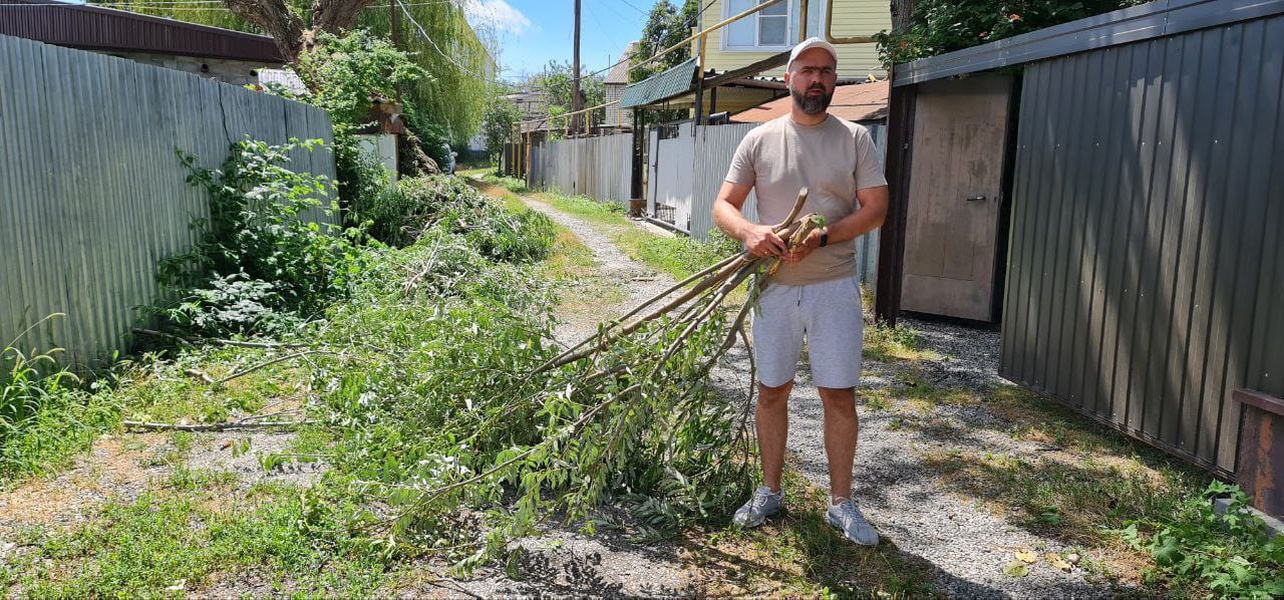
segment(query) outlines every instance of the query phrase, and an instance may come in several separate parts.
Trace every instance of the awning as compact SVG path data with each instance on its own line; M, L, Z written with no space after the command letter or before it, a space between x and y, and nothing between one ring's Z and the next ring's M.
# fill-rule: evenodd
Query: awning
M667 70L642 81L626 87L619 105L621 109L652 105L691 92L695 86L695 79L697 68L696 59L692 58Z

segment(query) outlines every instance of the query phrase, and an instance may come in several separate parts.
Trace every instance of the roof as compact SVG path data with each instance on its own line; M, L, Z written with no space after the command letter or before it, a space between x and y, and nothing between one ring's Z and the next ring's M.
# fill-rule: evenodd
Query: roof
M48 0L8 0L0 5L0 34L30 39L54 45L94 51L141 52L260 62L265 65L285 63L272 38L263 36L96 6L67 4Z
M899 87L947 77L1026 63L1059 56L1142 41L1284 13L1284 0L1257 0L1251 3L1240 0L1160 0L1105 13L981 45L893 66L894 86Z
M829 113L846 120L856 122L883 119L886 115L890 85L887 80L866 83L845 85L836 87L832 103L828 109ZM789 113L792 101L789 95L746 110L731 116L732 121L745 123L752 122L765 122Z
M530 102L544 102L546 95L544 91L540 90L531 90L512 93L502 96L503 98L513 102L529 103Z
M630 85L626 88L619 104L620 108L628 108L656 103L690 91L693 86L697 68L695 57L640 82Z
M604 79L604 84L627 84L631 61L629 59L639 46L639 42L633 41L628 44L621 57L619 62L613 66Z

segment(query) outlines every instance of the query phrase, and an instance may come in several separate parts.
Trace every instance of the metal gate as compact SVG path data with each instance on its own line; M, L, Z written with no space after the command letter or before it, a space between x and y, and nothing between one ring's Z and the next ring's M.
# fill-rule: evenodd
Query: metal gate
M693 178L694 172L695 141L692 131L692 124L688 123L653 127L650 133L649 172L647 203L648 214L654 218L665 222L684 232L690 232L691 223Z

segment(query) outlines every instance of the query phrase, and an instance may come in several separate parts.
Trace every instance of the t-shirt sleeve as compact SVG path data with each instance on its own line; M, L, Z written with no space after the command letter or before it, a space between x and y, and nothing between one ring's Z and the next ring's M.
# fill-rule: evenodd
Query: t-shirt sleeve
M887 185L878 151L868 130L863 128L859 133L856 140L857 150L857 163L855 172L857 190Z
M739 185L753 185L756 180L756 173L753 158L755 144L754 140L757 136L751 134L744 137L738 146L733 156L725 181Z

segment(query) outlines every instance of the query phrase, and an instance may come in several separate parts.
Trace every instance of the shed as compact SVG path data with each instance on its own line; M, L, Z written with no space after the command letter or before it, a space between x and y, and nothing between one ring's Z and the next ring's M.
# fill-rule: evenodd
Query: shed
M1284 0L1167 0L1142 5L895 67L890 98L888 170L893 204L881 238L877 315L891 322L903 310L999 323L1002 341L1001 376L1048 394L1092 418L1249 487L1272 467L1257 458L1284 454L1284 435L1273 450L1241 435L1243 405L1231 397L1236 390L1254 389L1259 396L1284 397L1284 112ZM1258 488L1259 498L1281 492Z

